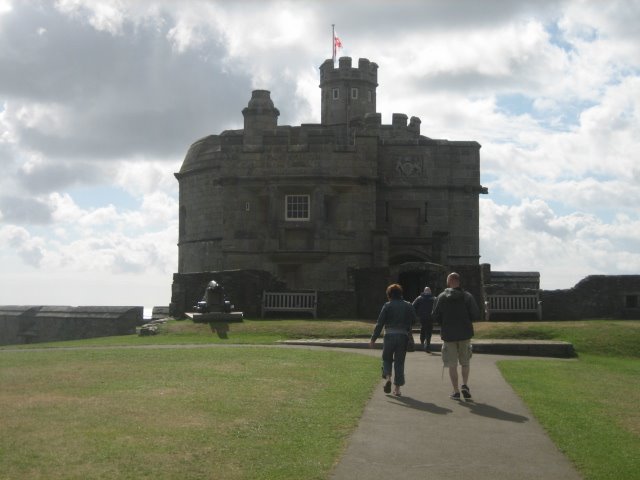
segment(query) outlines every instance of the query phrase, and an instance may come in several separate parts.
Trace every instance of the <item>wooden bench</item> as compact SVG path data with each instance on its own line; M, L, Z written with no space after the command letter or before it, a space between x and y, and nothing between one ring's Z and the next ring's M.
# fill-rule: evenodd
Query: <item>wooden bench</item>
M542 317L542 303L537 295L488 295L487 316L488 321L492 313L535 313L539 321Z
M296 292L271 292L263 291L261 310L261 316L263 319L266 312L310 312L316 319L317 295L317 291L300 293Z

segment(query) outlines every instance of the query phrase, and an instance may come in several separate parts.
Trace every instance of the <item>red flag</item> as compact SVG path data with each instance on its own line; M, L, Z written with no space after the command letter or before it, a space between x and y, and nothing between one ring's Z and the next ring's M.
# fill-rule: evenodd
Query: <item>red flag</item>
M334 64L335 65L336 56L336 52L338 48L343 48L342 42L335 32L335 26L336 25L332 24L332 56Z

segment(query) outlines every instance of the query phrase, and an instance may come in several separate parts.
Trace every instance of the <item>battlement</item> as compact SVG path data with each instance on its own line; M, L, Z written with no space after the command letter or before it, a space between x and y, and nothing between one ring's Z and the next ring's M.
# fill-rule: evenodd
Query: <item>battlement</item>
M365 58L359 58L357 68L352 67L352 61L351 57L340 57L338 63L338 68L335 68L334 63L331 59L327 59L320 67L320 83L347 80L358 80L367 82L377 86L377 75L378 65Z
M410 138L414 139L420 136L420 127L421 121L418 117L412 116L407 125L407 115L402 113L394 113L392 116L392 124L382 124L381 113L369 113L365 114L364 118L359 117L351 120L350 127L355 129L356 134L375 135L380 137L383 141L393 138L403 140Z
M320 67L321 109L321 124L326 125L340 125L345 129L351 120L376 111L377 70L379 66L365 58L359 59L357 68L352 68L352 59L348 57L340 57L337 69L332 60L326 60ZM342 136L346 138L346 130Z

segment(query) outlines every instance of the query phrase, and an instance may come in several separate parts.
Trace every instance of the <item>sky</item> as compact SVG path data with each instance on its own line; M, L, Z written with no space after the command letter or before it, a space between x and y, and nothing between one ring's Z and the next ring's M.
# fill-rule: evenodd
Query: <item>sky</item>
M379 65L377 104L383 123L390 123L393 112L421 118L421 134L437 139L478 141L481 145L481 182L490 192L480 197L480 259L494 270L539 271L543 290L569 288L589 274L640 274L640 0L618 1L413 0L204 1L0 0L0 305L169 305L173 272L177 272L178 184L173 174L178 171L190 144L204 136L243 127L242 113L255 89L269 89L283 125L320 122L319 66L331 55L332 23L343 46L338 55L369 59Z

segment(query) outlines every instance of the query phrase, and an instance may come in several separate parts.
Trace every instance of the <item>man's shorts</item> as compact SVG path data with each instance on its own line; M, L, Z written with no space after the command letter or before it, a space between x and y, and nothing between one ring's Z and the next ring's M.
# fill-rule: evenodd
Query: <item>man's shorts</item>
M469 339L464 341L450 342L444 342L441 351L441 356L443 361L444 367L457 366L458 362L463 366L467 366L470 364L470 360L472 356L472 347Z

